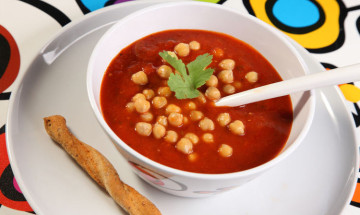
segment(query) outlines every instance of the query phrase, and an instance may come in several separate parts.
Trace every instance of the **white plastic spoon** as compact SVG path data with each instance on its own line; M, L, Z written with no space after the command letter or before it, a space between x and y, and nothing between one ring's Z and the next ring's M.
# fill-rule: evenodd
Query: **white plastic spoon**
M313 74L303 76L279 82L267 85L249 90L238 93L228 96L222 98L216 102L216 106L238 106L246 104L282 96L297 92L310 90L321 87L341 84L358 81L360 80L360 64L356 64L348 66L334 69L325 72L321 72Z

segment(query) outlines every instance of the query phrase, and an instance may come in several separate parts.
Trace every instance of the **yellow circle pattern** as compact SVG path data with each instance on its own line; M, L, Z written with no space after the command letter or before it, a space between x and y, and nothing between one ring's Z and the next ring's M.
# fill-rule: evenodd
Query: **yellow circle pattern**
M325 13L325 21L323 25L315 30L305 34L294 34L289 32L281 31L283 32L292 38L304 47L308 49L318 49L329 46L334 43L335 43L339 35L340 29L339 21L340 13L340 7L337 1L333 0L317 0L317 2L322 8ZM275 27L269 18L266 12L265 6L266 0L248 0L253 10L256 17Z

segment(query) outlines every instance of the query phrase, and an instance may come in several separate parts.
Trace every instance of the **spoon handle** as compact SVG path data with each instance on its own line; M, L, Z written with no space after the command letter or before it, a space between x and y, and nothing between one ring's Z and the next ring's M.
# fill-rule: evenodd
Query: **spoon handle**
M360 64L356 64L348 66L338 68L325 72L320 72L291 79L274 83L260 87L238 93L228 96L222 98L216 102L216 106L238 106L259 101L282 96L297 92L310 90L321 87L342 84L356 81L360 81Z

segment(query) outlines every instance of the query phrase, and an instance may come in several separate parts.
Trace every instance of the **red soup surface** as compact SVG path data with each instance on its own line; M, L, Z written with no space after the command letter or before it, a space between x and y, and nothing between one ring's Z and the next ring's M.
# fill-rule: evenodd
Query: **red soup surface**
M219 97L206 90L211 89L220 93L221 97L282 80L270 63L259 53L246 43L225 34L199 30L170 30L152 34L137 41L122 50L111 62L103 78L100 97L102 110L105 120L114 132L127 144L142 155L167 166L186 171L201 173L227 173L245 170L258 166L274 158L283 148L288 138L293 120L292 105L289 96L259 102L238 107L214 107L214 101ZM215 70L210 80L199 89L202 93L198 98L188 99L177 99L174 92L169 90L167 82L169 72L176 72L171 66L158 55L163 51L174 52L186 65L198 56L207 53L213 56L212 63L207 67Z

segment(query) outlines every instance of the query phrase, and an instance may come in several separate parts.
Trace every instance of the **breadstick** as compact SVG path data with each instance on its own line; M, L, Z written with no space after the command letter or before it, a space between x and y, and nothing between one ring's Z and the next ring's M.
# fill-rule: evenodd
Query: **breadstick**
M121 181L116 171L109 161L99 152L95 149L79 140L71 133L67 127L65 118L59 115L49 116L44 118L44 122L45 128L49 136L56 142L62 146L65 150L100 186L104 188L117 203L126 211L131 215L152 215L161 214L155 205L145 197L138 193L135 189Z

